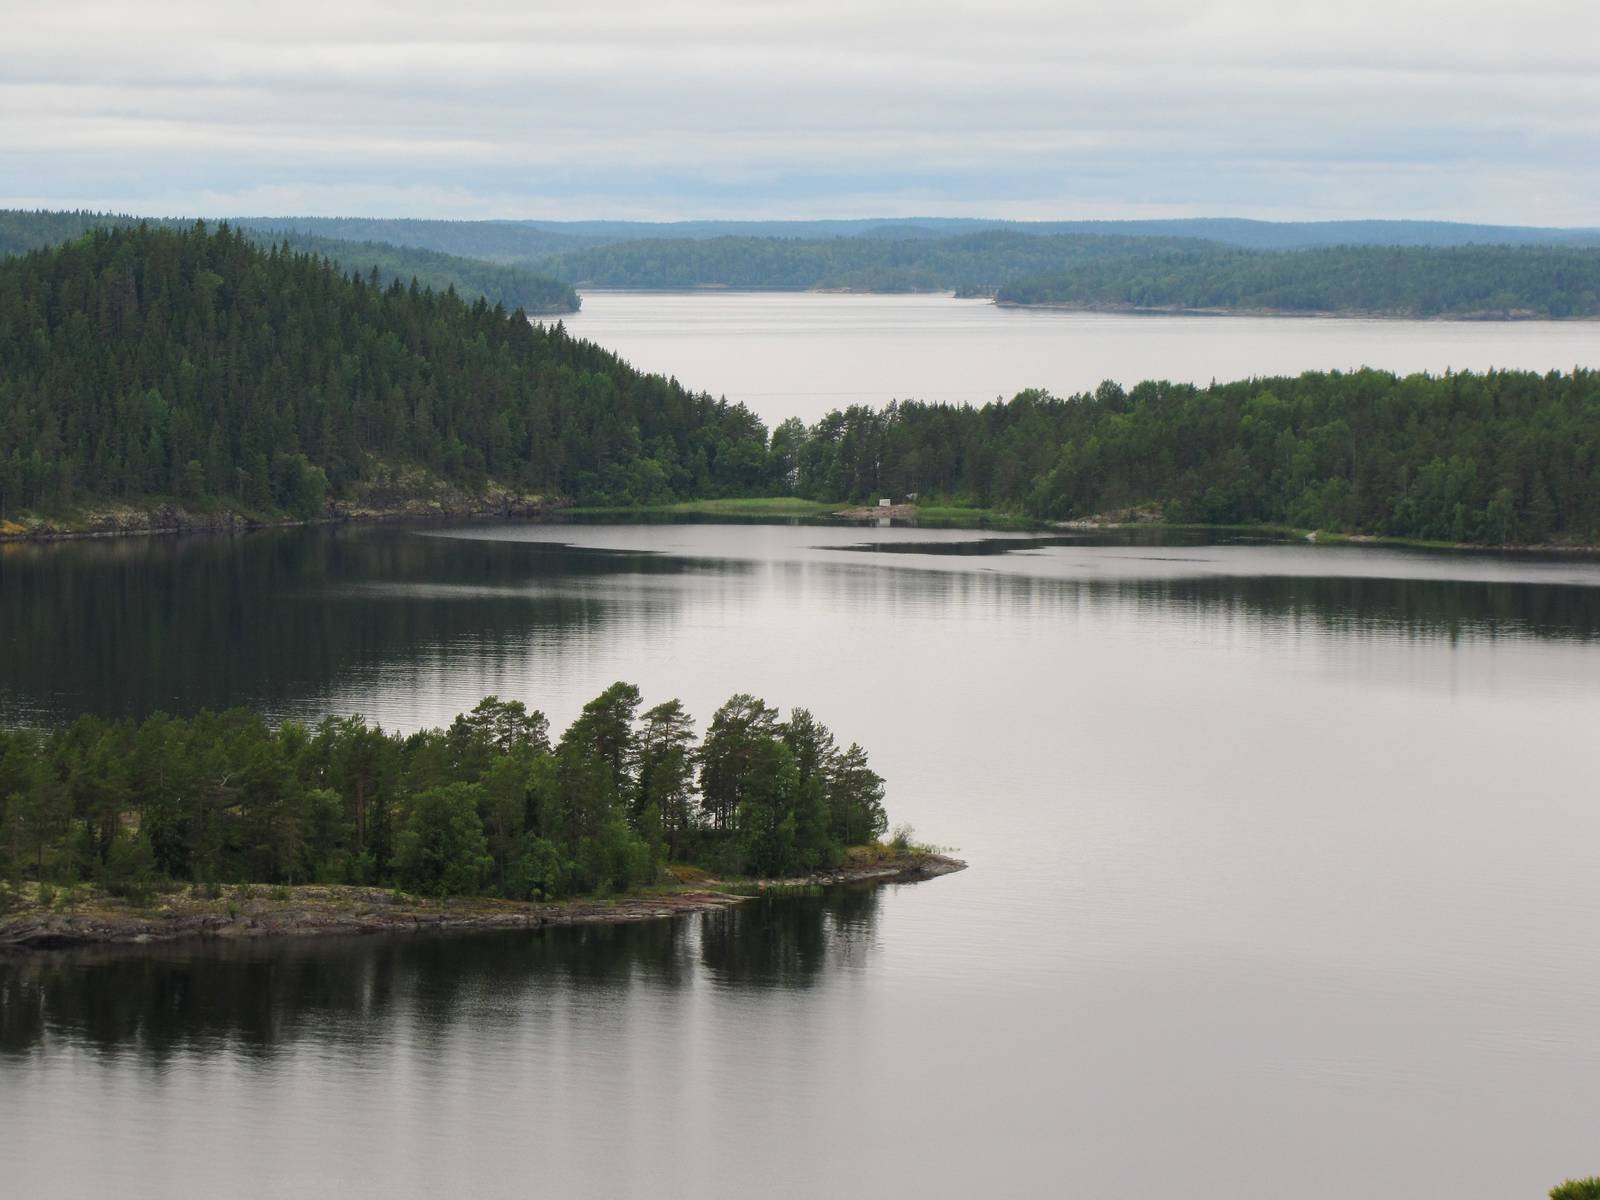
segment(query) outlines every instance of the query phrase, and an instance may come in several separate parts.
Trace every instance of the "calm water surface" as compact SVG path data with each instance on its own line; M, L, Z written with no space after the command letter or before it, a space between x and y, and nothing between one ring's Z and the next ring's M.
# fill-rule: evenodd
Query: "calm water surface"
M980 403L1036 386L1065 396L1111 379L1129 385L1149 378L1196 382L1367 366L1400 372L1500 368L1547 370L1600 365L1600 322L1490 322L1114 315L1000 308L987 301L918 296L711 292L679 293L601 291L584 293L581 313L565 319L572 332L615 350L635 365L746 403L771 425L793 415L811 422L831 409L855 403L880 405L894 398Z
M73 954L0 966L0 1193L22 1197L842 1195L1316 1197L1534 1197L1565 1176L1600 1171L1600 881L1593 731L1600 726L1600 563L1274 544L1142 544L909 529L750 525L486 525L461 528L291 531L228 539L7 548L0 556L0 719L45 721L86 708L117 714L252 702L283 718L360 710L404 729L441 722L488 691L529 700L561 724L613 679L638 681L649 704L676 694L701 718L737 689L812 708L846 739L860 739L890 783L891 814L972 861L969 872L922 885L617 929Z

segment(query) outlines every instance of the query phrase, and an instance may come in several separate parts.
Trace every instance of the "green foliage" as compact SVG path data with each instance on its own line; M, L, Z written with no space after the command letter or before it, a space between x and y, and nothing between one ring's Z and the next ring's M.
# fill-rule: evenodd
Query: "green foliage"
M398 879L411 891L426 893L474 894L480 890L493 865L478 812L482 791L480 785L456 783L423 791L413 799L409 822L399 838L396 865Z
M312 729L290 722L275 730L251 711L203 712L188 721L157 715L138 725L86 717L59 729L0 730L0 855L14 896L25 878L40 880L48 903L89 882L140 905L176 881L190 881L203 897L232 896L234 910L257 896L257 883L276 889L301 881L393 887L428 896L486 893L533 901L654 885L666 861L700 858L726 871L778 876L804 873L839 862L842 843L881 831L882 784L856 745L840 753L832 733L803 708L782 722L777 711L748 695L735 696L718 711L702 744L695 745L692 719L676 699L640 712L640 690L619 681L589 703L552 748L545 717L520 702L489 697L445 728L394 736L358 718L327 718ZM696 768L708 790L697 793Z
M581 301L571 285L530 271L526 267L492 263L419 248L398 246L372 241L348 241L302 234L269 232L249 234L262 246L276 246L326 259L342 272L370 278L375 274L383 285L416 283L440 293L451 290L468 302L481 300L509 311L521 310L530 314L557 314L577 312Z
M85 501L175 496L255 511L315 515L325 502L408 465L474 492L493 482L531 494L625 503L770 493L765 428L748 410L634 371L605 350L481 301L342 274L322 259L279 248L263 251L234 229L100 228L60 247L0 261L0 509L62 511Z
M1281 253L1246 250L1205 243L1150 245L1140 253L1118 257L1082 258L1052 266L1047 272L1008 282L996 292L1001 302L1103 307L1210 309L1254 309L1315 313L1353 312L1416 317L1451 315L1541 317L1588 317L1600 314L1600 247L1480 245L1447 247L1337 246Z
M544 268L564 279L611 287L682 288L709 286L788 289L843 288L881 292L953 290L966 295L992 294L1009 303L1146 308L1266 309L1304 312L1370 312L1414 316L1454 314L1563 317L1600 315L1600 248L1590 245L1334 246L1286 251L1248 249L1189 238L990 230L945 237L838 237L823 239L737 236L636 240L566 252L547 261Z
M1581 1179L1569 1180L1551 1189L1549 1195L1551 1200L1600 1200L1600 1176Z
M369 278L375 274L383 285L416 283L438 292L452 290L469 302L481 299L510 311L517 309L536 314L577 312L580 299L570 286L530 270L524 265L510 265L403 243L391 244L380 236L354 239L338 236L341 226L330 226L333 236L318 236L314 229L304 230L301 222L244 220L233 224L265 249L276 246L323 259L343 272ZM147 219L106 213L0 210L0 255L19 254L59 245L95 230L145 225L181 228L191 223L182 219Z
M160 880L153 848L147 836L122 833L114 839L105 857L100 874L100 885L112 895L125 898L140 906L148 904L157 889Z
M1055 519L1148 508L1170 521L1224 524L1255 523L1455 541L1500 543L1600 539L1600 375L1588 370L1541 375L1521 371L1401 376L1366 370L1195 386L1147 381L1127 392L1114 384L1064 399L1033 391L979 408L911 402L874 410L860 406L830 413L810 428L800 455L797 489L814 497L938 496Z
M635 240L567 252L547 260L541 268L562 279L606 287L686 288L707 286L782 289L832 288L886 292L955 291L987 294L1013 278L1059 267L1063 262L1138 259L1157 246L1185 244L1156 239L1095 236L1054 236L995 230L938 238L839 237L819 239L738 236Z

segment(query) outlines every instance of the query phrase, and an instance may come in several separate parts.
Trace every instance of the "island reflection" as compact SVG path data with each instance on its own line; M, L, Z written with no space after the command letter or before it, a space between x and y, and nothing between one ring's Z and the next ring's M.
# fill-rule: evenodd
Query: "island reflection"
M553 927L529 932L400 934L188 942L148 947L105 947L0 958L0 1054L23 1054L56 1042L136 1055L157 1065L180 1053L225 1047L263 1056L305 1041L355 1050L390 1039L401 1026L414 1037L442 1038L461 1022L540 1021L542 1000L557 993L604 998L639 988L681 992L697 980L754 993L814 988L829 971L866 967L874 951L880 894L875 887L843 887L819 897L755 901L709 914L624 924Z
M1566 580L1450 578L1449 558L1423 559L1414 578L1361 574L1361 550L1326 551L1329 574L1274 572L1270 557L1256 570L1210 571L1201 555L1215 550L1178 535L1146 558L1079 559L1064 566L1048 557L1051 550L1089 545L1084 538L893 543L869 531L808 528L764 559L705 553L706 534L688 551L664 541L664 552L584 548L553 541L420 536L409 528L274 530L236 537L142 538L80 544L0 547L0 628L8 631L0 683L0 720L10 723L64 722L84 712L115 718L252 706L278 717L346 713L352 696L434 695L441 680L460 681L469 705L492 687L473 689L482 678L536 679L620 642L643 645L686 620L715 620L724 605L842 605L890 619L908 605L923 610L968 608L974 614L1244 622L1261 630L1343 638L1592 640L1600 636L1600 588Z

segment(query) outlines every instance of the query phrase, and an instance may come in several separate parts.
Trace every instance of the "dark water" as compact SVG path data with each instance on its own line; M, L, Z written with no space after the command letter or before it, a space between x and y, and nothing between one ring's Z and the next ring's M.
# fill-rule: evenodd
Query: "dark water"
M344 530L4 549L0 554L0 717L11 721L251 703L287 718L360 710L399 728L438 723L490 691L542 706L558 726L614 678L638 681L649 703L676 694L701 718L737 689L812 708L845 738L861 740L890 784L890 814L971 860L972 870L927 884L615 929L83 954L0 965L0 1195L141 1196L916 1195L1515 1196L1600 1168L1600 870L1594 730L1600 727L1600 562L1299 545L1171 543L776 525L523 526Z

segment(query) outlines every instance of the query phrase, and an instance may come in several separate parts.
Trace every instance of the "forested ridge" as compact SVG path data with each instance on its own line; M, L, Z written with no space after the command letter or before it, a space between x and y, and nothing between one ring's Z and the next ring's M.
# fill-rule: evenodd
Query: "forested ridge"
M720 237L801 239L874 238L944 238L992 230L1027 235L1109 235L1135 238L1194 239L1261 250L1290 250L1321 246L1374 245L1600 244L1600 229L1494 225L1418 220L1271 221L1231 218L1056 220L1029 221L941 217L890 217L808 220L685 220L662 222L607 220L442 220L316 217L240 217L233 222L253 228L293 229L320 236L424 247L491 261L532 262L562 251L635 240L702 239Z
M996 290L998 301L1021 304L1274 311L1316 313L1360 313L1421 317L1448 315L1567 318L1600 316L1600 248L1580 246L1340 247L1271 253L1201 244L1150 248L1143 256L1114 259L1081 259L1052 272L1008 283Z
M157 714L139 724L84 717L63 728L0 730L0 879L98 883L122 894L146 893L170 882L394 885L425 894L487 894L537 900L649 886L668 862L694 862L727 874L786 877L838 865L846 847L876 840L885 832L884 785L858 744L840 748L831 732L804 708L786 717L750 694L735 695L716 712L700 740L683 705L674 699L642 711L638 688L620 681L603 691L554 743L544 714L492 696L445 728L396 735L355 717L273 727L246 709L179 719Z
M491 481L532 494L622 502L768 491L765 427L747 410L636 371L605 350L484 302L340 273L317 256L259 247L237 230L196 227L96 229L62 246L0 261L0 510L66 510L83 501L167 497L307 516L376 470L407 464L478 490Z
M345 271L429 287L532 312L576 311L574 286L654 288L842 289L877 292L952 291L1014 303L1118 308L1247 310L1399 316L1592 317L1600 315L1600 236L1591 232L1379 222L1297 226L1234 221L997 223L906 222L683 223L659 226L620 222L577 223L566 234L512 221L403 221L318 218L247 218L236 224L258 243L324 255ZM136 225L138 219L113 213L0 211L0 255L52 246L95 228ZM1463 245L1450 240L1471 235L1503 240ZM1342 236L1352 244L1320 245L1314 239ZM152 223L183 229L188 223L169 219Z
M839 237L824 239L726 236L698 239L634 240L557 254L542 267L557 278L602 287L673 288L716 287L790 289L832 288L882 292L949 291L990 294L1010 280L1069 264L1137 260L1163 247L1174 248L1184 244L1170 239L1071 235L1045 236L1008 231L985 231L949 237Z
M1061 519L1153 506L1168 521L1225 524L1267 522L1302 528L1477 542L1600 541L1600 374L1501 372L1406 376L1364 369L1198 386L1145 382L1128 391L1110 382L1093 392L1060 399L1038 391L978 407L908 402L835 411L808 429L795 422L778 427L774 440L800 494L819 498L921 495Z
M518 307L535 314L571 313L580 307L576 292L569 286L523 265L464 257L432 249L389 244L377 239L357 240L301 232L290 223L280 227L269 222L235 225L265 248L280 246L324 257L346 273L369 275L375 270L384 285L398 280L404 286L414 279L423 286L440 292L452 288L468 302L481 298L510 310ZM125 215L82 211L67 212L0 210L0 256L20 254L61 244L99 228L121 228L144 224L182 229L192 223L175 219L144 219Z
M1325 313L1371 313L1391 316L1588 317L1600 315L1600 247L1581 245L1347 246L1279 251L1248 249L1200 240L1146 236L1070 234L1046 235L995 230L950 237L841 237L823 240L737 237L630 241L558 254L543 267L560 278L601 287L840 289L882 292L951 290L963 295L992 295L1006 303L1146 308L1253 309Z

